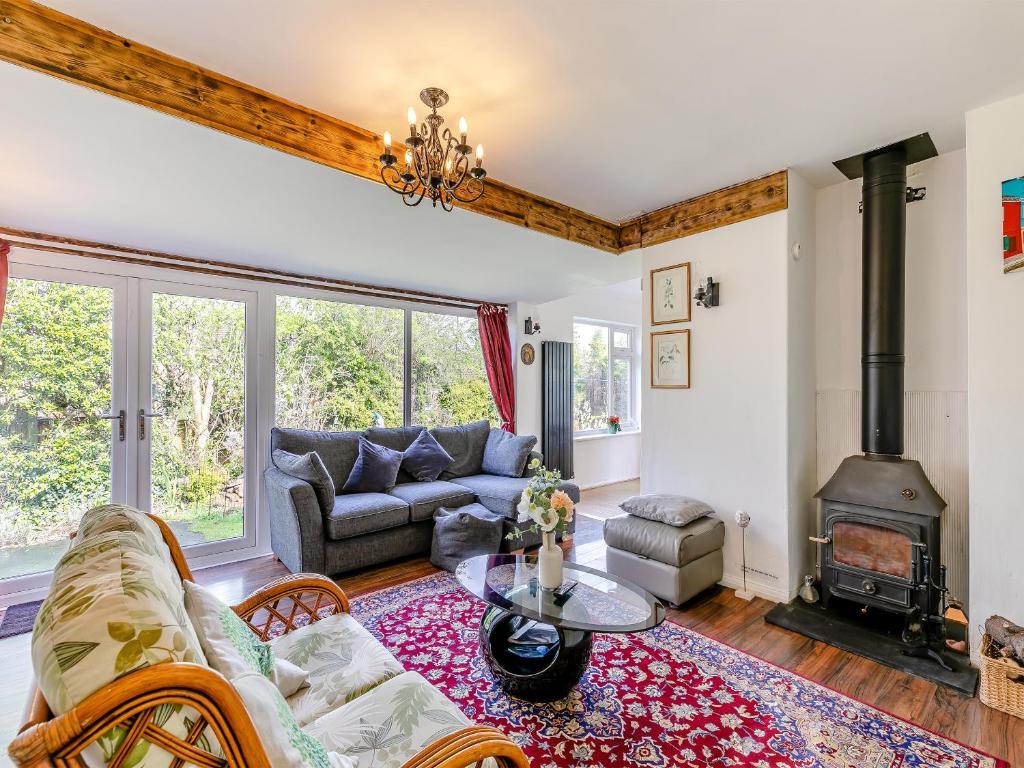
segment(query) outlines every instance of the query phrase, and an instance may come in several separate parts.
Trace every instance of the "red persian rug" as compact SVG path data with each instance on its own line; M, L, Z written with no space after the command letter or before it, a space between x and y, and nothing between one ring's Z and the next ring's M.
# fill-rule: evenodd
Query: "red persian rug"
M451 574L441 573L353 600L352 614L388 647L407 669L419 672L459 705L469 718L498 727L520 745L536 768L654 768L682 766L820 766L824 768L916 768L922 766L949 768L1004 768L1007 763L933 733L668 621L656 629L633 635L595 634L591 667L570 698L549 704L533 704L504 695L493 683L478 648L478 627L484 604L461 589Z

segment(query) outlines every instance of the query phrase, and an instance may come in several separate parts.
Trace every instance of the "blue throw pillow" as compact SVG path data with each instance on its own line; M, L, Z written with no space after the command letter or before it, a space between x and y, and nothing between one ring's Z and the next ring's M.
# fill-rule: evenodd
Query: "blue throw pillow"
M536 436L517 436L500 429L491 429L484 449L482 464L482 470L486 473L494 475L518 478L522 476L529 456L537 441Z
M400 468L419 481L434 481L452 463L453 459L429 432L424 429L404 452Z
M360 435L357 458L351 472L343 487L344 492L385 492L395 486L403 455L402 453L371 442Z

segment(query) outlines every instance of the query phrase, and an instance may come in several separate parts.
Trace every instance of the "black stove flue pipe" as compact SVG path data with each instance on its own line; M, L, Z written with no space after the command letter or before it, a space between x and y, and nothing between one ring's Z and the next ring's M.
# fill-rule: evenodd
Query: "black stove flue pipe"
M862 361L862 450L870 456L881 458L901 458L904 448L905 287L905 269L907 153L905 146L898 145L865 155L863 168Z
M833 165L851 180L863 177L862 349L862 449L868 458L899 460L904 452L903 414L904 410L905 320L905 259L907 184L907 166L938 155L930 134L924 133L884 147L837 161Z

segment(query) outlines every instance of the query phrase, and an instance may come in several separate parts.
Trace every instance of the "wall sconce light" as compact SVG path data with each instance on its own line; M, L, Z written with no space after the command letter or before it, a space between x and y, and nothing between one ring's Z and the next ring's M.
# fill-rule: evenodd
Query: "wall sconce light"
M534 322L532 317L528 317L525 321L525 328L524 330L526 335L533 335L541 332L541 327L539 323Z
M693 297L697 305L706 308L716 307L719 306L719 293L720 283L714 282L712 277L708 277L705 284L699 285Z

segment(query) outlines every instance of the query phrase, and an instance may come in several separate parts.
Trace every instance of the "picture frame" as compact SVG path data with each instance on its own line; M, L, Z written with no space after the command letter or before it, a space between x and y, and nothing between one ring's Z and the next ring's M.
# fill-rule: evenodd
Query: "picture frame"
M650 332L650 387L654 389L689 389L691 384L691 336L690 329L683 329L656 331Z
M650 321L653 326L691 321L691 262L686 262L650 270Z
M1005 180L1001 184L1003 220L1002 242L1003 246L1002 262L1004 274L1024 269L1024 176Z

